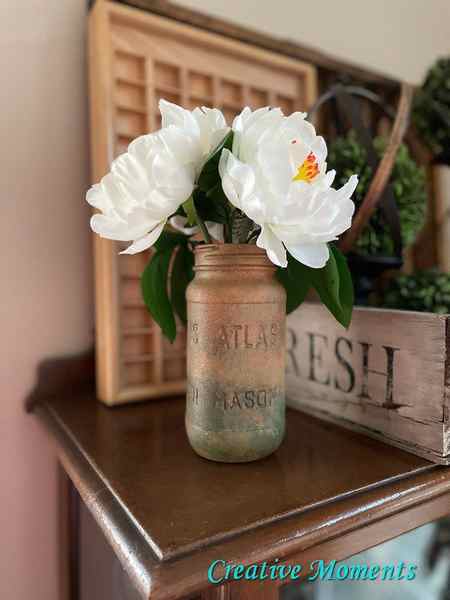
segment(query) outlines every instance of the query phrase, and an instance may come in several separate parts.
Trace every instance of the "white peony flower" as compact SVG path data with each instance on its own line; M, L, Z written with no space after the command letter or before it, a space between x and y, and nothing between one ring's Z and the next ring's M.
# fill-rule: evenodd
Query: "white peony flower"
M130 144L128 151L120 156L112 163L111 171L88 191L86 200L101 212L91 217L91 229L104 238L133 242L123 253L132 254L145 250L156 242L168 219L191 195L206 158L225 136L228 130L223 114L218 109L199 108L189 111L162 99L159 105L162 117L162 129L157 132L139 137Z
M253 112L247 106L233 122L234 139L232 152L224 149L220 159L219 168L224 192L231 203L262 228L256 244L265 249L270 260L277 265L287 267L286 250L301 263L314 268L322 268L330 257L327 242L334 240L350 227L355 205L350 198L358 183L358 177L354 174L340 190L332 189L335 171L326 172L327 147L323 138L316 135L313 125L305 120L305 114L297 112L285 117L280 109L261 108Z
M171 226L175 229L188 236L196 234L200 232L200 228L197 226L187 226L187 218L180 215L176 215L171 218L169 222ZM205 221L205 225L211 237L215 240L222 242L224 241L224 228L222 224L210 221Z

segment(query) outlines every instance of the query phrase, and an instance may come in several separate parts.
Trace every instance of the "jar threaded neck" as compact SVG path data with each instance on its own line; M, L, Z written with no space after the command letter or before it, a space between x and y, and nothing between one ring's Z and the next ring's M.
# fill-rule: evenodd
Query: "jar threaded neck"
M206 245L197 246L195 250L195 271L201 270L230 269L262 269L271 271L275 271L276 267L268 258L265 251L253 244L210 244Z

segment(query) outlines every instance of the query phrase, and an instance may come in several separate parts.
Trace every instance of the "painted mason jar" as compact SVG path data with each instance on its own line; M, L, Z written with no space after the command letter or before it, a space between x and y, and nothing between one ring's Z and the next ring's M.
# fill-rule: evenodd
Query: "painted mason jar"
M188 389L187 393L186 426L189 441L196 452L207 459L224 462L247 462L262 458L275 451L283 440L285 425L285 328L286 297L284 289L275 276L276 268L268 259L265 252L255 245L219 244L198 246L195 253L195 276L187 290L188 321L187 360Z

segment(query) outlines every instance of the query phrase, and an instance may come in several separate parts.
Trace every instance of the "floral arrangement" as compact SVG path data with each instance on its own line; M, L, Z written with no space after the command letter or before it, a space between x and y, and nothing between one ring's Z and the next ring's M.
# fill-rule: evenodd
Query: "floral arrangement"
M287 292L287 313L300 305L310 288L314 288L323 302L339 322L347 327L350 322L353 303L353 287L345 259L333 242L351 226L354 207L351 197L358 184L358 177L352 174L339 190L332 187L336 172L327 170L327 145L303 113L296 112L286 117L279 108L243 109L229 128L220 110L203 107L190 111L161 99L162 127L159 131L139 137L112 163L111 171L87 192L87 201L99 211L91 217L91 229L102 237L131 243L123 253L132 254L154 247L154 251L141 279L144 300L153 317L171 341L176 336L175 313L186 322L186 288L193 275L193 250L198 243L256 243L278 268L278 277Z
M427 202L426 177L424 169L418 165L411 155L408 148L405 144L401 144L397 153L390 179L399 215L402 240L405 247L412 245L425 222ZM368 163L366 150L358 140L354 131L350 130L348 134L337 138L331 143L329 148L328 165L337 171L336 183L343 184L353 172L359 173L359 181L353 197L356 207L360 206L364 199L374 174L372 168ZM356 241L355 248L360 252L367 255L378 255L391 256L394 252L393 241L385 224L379 208L372 216L367 226ZM383 156L386 145L386 139L381 136L374 139L374 146L379 158Z

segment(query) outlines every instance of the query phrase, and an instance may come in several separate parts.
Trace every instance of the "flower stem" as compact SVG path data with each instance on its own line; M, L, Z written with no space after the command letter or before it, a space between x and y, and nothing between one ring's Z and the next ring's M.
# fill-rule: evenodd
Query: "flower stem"
M201 218L198 213L195 205L195 201L193 199L192 205L195 216L198 226L199 226L204 238L205 242L205 243L209 244L213 243L204 221Z
M261 228L257 228L250 232L250 233L246 241L247 244L252 243L256 243L256 239L259 235L261 231Z
M232 217L232 223L231 227L232 241L233 243L242 244L247 243L247 238L252 228L252 223L248 217L238 209L234 209Z

